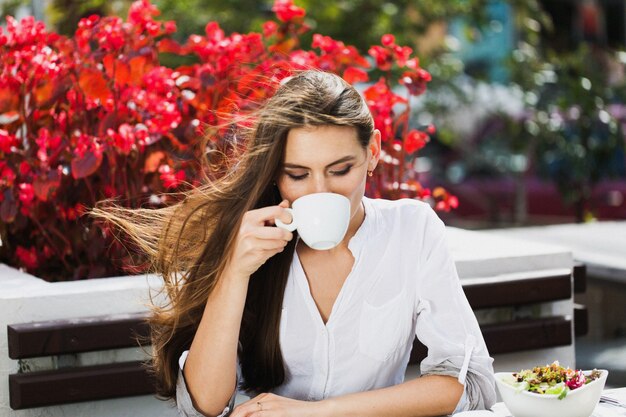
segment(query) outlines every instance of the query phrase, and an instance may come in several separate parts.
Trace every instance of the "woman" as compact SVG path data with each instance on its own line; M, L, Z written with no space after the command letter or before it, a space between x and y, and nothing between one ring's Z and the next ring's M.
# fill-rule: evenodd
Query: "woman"
M124 221L124 211L97 212L125 229L156 260L155 267L164 277L170 305L157 307L152 322L153 364L162 397L175 397L181 416L438 416L462 410L489 408L495 400L492 364L478 326L460 286L454 264L445 243L445 227L428 204L414 200L387 201L364 198L365 184L380 158L380 132L374 129L371 113L356 90L336 75L308 70L290 78L262 108L242 159L224 178L190 192L181 204L158 211L134 211L134 219ZM296 198L321 191L345 195L351 202L350 224L344 240L332 250L315 251L290 232L274 226L274 218L289 224L291 217L286 209ZM421 364L421 378L403 382L415 334L428 348L428 356ZM232 410L237 389L251 396L250 400ZM150 239L156 225L162 232Z

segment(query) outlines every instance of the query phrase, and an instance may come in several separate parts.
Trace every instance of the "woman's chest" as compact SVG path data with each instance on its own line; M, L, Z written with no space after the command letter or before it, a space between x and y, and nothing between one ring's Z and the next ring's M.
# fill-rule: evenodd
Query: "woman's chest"
M285 292L280 329L280 343L287 371L292 376L303 376L318 372L320 366L331 366L327 371L340 370L357 375L366 369L374 373L384 367L402 363L402 358L409 353L414 337L414 313L412 293L406 286L406 281L395 271L382 271L380 276L375 269L360 270L358 263L354 270L345 272L350 276L342 290L338 286L329 294L329 298L335 297L336 306L327 324L320 318L319 300L313 298L313 287L309 291L308 283L301 270L292 269ZM322 268L316 271L337 272ZM373 375L361 375L366 380Z
M335 303L345 284L347 279L350 274L354 264L354 259L350 253L345 253L332 258L323 255L319 256L315 254L301 254L299 258L305 278L309 288L309 292L317 308L320 317L324 324L328 322Z

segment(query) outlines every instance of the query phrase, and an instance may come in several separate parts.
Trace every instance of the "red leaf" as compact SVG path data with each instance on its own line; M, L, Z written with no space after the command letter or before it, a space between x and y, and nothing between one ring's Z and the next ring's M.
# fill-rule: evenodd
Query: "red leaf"
M269 49L272 52L280 54L287 54L294 49L297 45L297 40L293 38L288 38L283 41L276 44L270 46Z
M12 111L17 111L19 104L19 94L11 89L7 87L0 87L0 113L4 113Z
M36 178L33 183L33 187L35 194L39 200L44 201L48 201L49 196L53 195L56 190L60 185L61 179L58 171L49 171L48 173L42 176Z
M130 79L131 83L135 85L139 85L142 83L143 77L152 67L152 64L149 62L147 57L142 55L143 56L137 56L133 58L129 61L130 73Z
M158 53L166 53L179 54L179 55L183 53L183 49L181 45L172 39L168 38L164 38L157 43Z
M50 100L53 95L55 89L54 82L47 80L34 89L34 97L36 102L38 106L41 106Z
M92 150L87 150L82 157L76 157L71 161L72 174L75 179L78 179L86 177L92 174L97 171L102 161L102 153L95 154Z
M0 206L0 218L3 222L8 223L13 222L17 214L18 209L17 202L14 197L10 189L6 189L4 193L4 198Z
M99 123L97 132L99 137L105 137L108 129L112 129L116 130L119 123L118 116L118 112L112 112L107 114L101 119Z
M123 85L127 85L130 80L130 70L128 64L125 63L119 60L112 55L109 54L104 57L103 62L107 76L115 81L116 84Z
M145 159L144 168L144 172L149 173L156 172L160 165L162 160L166 157L165 153L162 151L157 151L152 153Z
M91 69L85 69L80 73L79 80L79 85L80 87L87 97L94 99L98 99L102 102L110 97L111 93L107 86L106 81L100 71Z

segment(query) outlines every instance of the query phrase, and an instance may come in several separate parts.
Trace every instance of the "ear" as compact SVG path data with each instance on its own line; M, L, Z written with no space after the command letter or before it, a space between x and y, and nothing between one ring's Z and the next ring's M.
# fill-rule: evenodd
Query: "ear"
M368 164L368 170L373 171L376 167L380 158L381 146L381 134L379 130L375 129L370 137L370 141L368 145L368 152L371 156Z

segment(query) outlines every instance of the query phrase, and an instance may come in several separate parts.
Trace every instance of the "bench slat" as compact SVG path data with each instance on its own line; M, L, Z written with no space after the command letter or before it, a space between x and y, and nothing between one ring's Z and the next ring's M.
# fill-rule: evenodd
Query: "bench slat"
M20 359L45 356L122 348L139 346L136 336L147 337L150 331L146 321L147 313L143 312L116 318L112 316L108 316L19 324L7 325L9 358L14 359Z
M572 295L572 279L570 275L557 275L538 278L531 278L506 281L483 283L462 283L465 294L473 310L489 308L512 306L546 302L569 299Z
M10 407L15 410L54 405L131 396L154 394L155 390L154 382L140 361L120 363L45 371L41 371L9 375Z
M519 320L503 323L481 325L481 330L490 355L500 354L570 345L572 341L572 321L561 316L544 318ZM413 346L409 364L418 364L426 357L427 349L420 341L416 339Z

